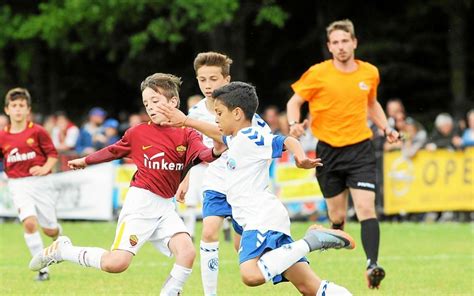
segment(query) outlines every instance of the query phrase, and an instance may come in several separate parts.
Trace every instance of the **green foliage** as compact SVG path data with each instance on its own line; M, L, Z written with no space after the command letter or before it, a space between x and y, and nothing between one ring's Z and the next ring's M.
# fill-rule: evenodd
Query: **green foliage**
M283 28L287 19L288 19L289 15L288 13L284 11L281 7L275 4L274 1L270 1L260 9L256 18L255 21L256 24L259 25L266 21L274 25L279 28Z

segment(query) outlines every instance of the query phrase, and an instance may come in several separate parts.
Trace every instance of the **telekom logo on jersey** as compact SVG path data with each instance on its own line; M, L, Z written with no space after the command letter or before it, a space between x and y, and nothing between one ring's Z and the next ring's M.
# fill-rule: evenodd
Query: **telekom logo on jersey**
M145 153L144 156L144 166L147 168L160 170L183 170L184 165L182 164L184 163L177 163L167 162L164 158L165 153L164 152L160 152L150 157L148 157ZM159 160L156 158L160 158Z
M18 148L15 148L11 150L7 158L7 163L13 163L17 162L30 160L35 158L36 157L36 153L34 151L25 153L20 153L18 152Z

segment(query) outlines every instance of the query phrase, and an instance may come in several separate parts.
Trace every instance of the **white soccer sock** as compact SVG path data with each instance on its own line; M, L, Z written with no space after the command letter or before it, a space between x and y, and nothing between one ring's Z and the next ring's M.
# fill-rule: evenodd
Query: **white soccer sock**
M61 248L61 256L63 260L69 261L87 267L93 267L101 270L101 258L104 253L107 252L105 249L93 247L78 247L70 245L63 245Z
M219 247L219 242L214 242L208 243L201 241L200 244L200 253L201 273L203 288L205 295L217 295L217 284L218 279L219 259L218 255Z
M277 275L282 273L294 264L308 253L309 253L309 247L307 243L303 240L299 240L292 243L284 245L278 248L268 252L261 256L257 263L258 266L264 277L266 282L270 280Z
M42 239L40 234L38 230L35 232L30 234L26 233L24 233L24 238L31 255L33 256L42 251L44 247ZM40 272L48 272L48 267L41 269Z
M334 283L330 282L326 280L322 280L320 286L317 291L316 296L330 295L343 296L352 296L352 294L345 288Z
M184 285L186 281L189 277L193 269L188 268L175 264L174 265L169 276L162 289L159 296L169 296L180 295L177 293L181 293Z
M191 237L194 237L195 235L196 216L196 209L193 207L188 207L182 215L183 219L185 225L188 230Z

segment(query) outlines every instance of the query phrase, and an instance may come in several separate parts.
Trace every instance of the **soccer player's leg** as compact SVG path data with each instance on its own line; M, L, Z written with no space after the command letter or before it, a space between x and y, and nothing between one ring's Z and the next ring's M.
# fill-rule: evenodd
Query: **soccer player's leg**
M200 244L200 252L201 274L204 293L206 295L217 295L217 286L219 266L219 234L224 218L232 213L230 205L226 202L226 196L222 193L211 190L207 190L202 194L204 195L203 204L203 223L202 236Z
M380 240L380 230L378 221L376 216L374 203L375 199L375 194L371 191L351 188L351 192L354 202L357 215L361 225L361 239L367 259L366 279L369 288L379 288L381 282L385 276L385 272L382 267L378 266L378 255Z
M149 239L149 240L160 252L169 257L174 256L176 260L170 273L161 290L160 295L180 295L187 280L192 272L192 268L196 254L192 240L186 227L181 219L176 212L171 209L169 209L161 218L153 234Z
M286 270L283 274L284 278L291 282L298 290L302 295L314 295L318 296L325 295L333 295L348 296L352 295L347 289L341 286L335 284L326 280L321 280L312 270L307 262L297 262Z

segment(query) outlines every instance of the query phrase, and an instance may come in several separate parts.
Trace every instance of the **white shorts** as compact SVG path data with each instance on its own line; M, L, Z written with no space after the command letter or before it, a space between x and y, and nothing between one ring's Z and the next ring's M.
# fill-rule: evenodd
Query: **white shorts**
M160 252L171 258L172 254L168 246L170 239L177 233L189 233L182 219L178 216L173 199L166 199L147 190L135 187L130 187L127 193L118 221L115 238L111 250L127 250L135 255L145 242L150 241Z
M28 217L33 216L37 217L39 225L44 228L54 229L58 227L55 204L56 206L57 195L54 189L54 185L51 176L43 176L39 177L31 176L33 177L15 178L8 179L8 190L16 208L17 208L20 221L24 220Z
M203 188L202 188L204 176L207 168L208 168L208 163L201 163L192 167L190 171L189 182L189 187L187 192L185 196L185 205L190 206L196 207L202 204L203 196Z

